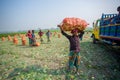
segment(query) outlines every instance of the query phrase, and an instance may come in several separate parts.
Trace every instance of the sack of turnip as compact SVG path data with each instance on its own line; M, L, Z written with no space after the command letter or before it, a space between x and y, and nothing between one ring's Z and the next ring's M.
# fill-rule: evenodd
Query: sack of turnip
M73 18L75 17L71 18L64 18L62 22L60 22L62 23L58 25L61 26L64 31L72 31L74 29L78 29L80 31L86 30L84 29L86 28L88 24L85 20L78 18Z

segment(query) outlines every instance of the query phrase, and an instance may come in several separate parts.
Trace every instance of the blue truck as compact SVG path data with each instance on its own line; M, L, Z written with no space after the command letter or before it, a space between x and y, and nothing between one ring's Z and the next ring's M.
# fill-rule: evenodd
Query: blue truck
M119 9L117 9L119 13L119 14L102 14L101 18L97 20L94 22L93 23L93 34L92 32L93 43L96 43L98 41L102 41L112 45L119 45L120 46L120 7L117 8Z

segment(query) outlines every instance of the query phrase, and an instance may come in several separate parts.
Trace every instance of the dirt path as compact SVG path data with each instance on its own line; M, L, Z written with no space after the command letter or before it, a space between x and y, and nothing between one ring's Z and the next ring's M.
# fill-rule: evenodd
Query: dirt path
M83 71L82 76L83 74L85 78L87 79L104 80L119 80L120 78L119 73L120 75L120 51L116 50L118 49L113 48L110 46L103 43L100 43L100 42L97 44L92 44L90 40L86 40L86 41L81 42L81 48L82 46L81 54L83 58L82 59L81 70L83 70L82 73Z

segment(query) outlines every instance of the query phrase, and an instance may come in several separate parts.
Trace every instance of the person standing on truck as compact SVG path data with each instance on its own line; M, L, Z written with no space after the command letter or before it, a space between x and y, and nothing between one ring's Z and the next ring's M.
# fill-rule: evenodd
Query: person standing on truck
M120 24L120 6L117 8L118 14L115 19L116 23L119 24Z
M120 24L120 5L117 9L118 13L118 15L113 18L112 17L111 23L116 24L114 23L119 24Z
M120 5L117 9L118 13L119 11L118 15L120 16Z

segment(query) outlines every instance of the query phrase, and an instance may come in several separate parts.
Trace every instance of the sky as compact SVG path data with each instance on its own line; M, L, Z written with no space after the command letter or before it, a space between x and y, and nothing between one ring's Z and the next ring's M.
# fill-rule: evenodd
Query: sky
M15 31L30 30L35 29L33 30L42 29L46 29L57 28L57 25L62 22L62 20L66 17L75 17L83 19L87 21L90 25L88 25L88 27L92 27L92 25L93 21L94 21L101 17L102 13L107 14L118 13L117 11L117 7L120 6L120 0L0 0L0 32L8 32Z

